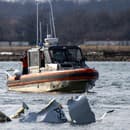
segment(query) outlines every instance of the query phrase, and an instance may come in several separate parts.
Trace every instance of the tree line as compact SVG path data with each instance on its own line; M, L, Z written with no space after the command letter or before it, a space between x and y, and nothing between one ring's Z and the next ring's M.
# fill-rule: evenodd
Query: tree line
M96 40L130 40L130 0L106 0L100 2L96 0L92 0L89 2L85 2L81 3L77 0L77 1L54 0L52 2L54 13L54 17L56 28L56 33L58 38L60 42L64 44L71 43L83 43L83 41ZM4 2L0 1L0 41L29 41L31 45L36 43L36 4L34 0L29 0L22 2ZM49 18L50 8L48 2L39 3L39 20L42 24L43 40L46 36L47 32L47 26L49 26Z

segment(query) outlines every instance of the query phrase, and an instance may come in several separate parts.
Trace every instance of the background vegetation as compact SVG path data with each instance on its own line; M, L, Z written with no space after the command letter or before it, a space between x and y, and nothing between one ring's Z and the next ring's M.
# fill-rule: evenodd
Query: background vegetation
M52 4L53 4L54 13L56 28L56 32L61 42L65 44L70 42L71 43L81 43L86 40L130 40L130 0L102 0L100 3L96 0L92 0L88 2L79 3L79 1L54 0L53 0ZM0 1L0 41L28 41L32 44L34 44L36 40L36 4L34 0L29 0L22 2L4 2ZM43 39L46 35L47 31L47 23L49 23L49 13L50 11L48 2L44 2L39 4L39 11L40 15L39 18L42 24Z

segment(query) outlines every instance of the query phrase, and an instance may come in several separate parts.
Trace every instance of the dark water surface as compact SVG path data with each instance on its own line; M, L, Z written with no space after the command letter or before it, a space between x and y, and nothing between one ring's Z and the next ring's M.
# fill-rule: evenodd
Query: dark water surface
M97 69L99 71L100 77L98 81L97 80L96 85L91 91L95 92L94 93L88 94L87 97L89 100L90 105L97 119L97 120L102 116L104 112L111 110L114 110L114 112L110 113L105 116L103 120L99 121L96 122L89 125L78 125L74 126L68 123L60 124L38 123L22 123L17 119L13 120L12 122L6 123L1 123L0 126L0 130L67 130L65 129L72 130L76 130L74 129L83 130L130 130L130 62L88 62L88 65L92 67ZM31 110L32 111L38 111L42 109L50 100L54 98L58 101L65 106L66 106L67 100L73 96L79 95L77 94L59 94L53 93L37 94L29 93L9 92L7 91L6 80L6 75L2 73L5 70L9 70L18 68L20 70L19 63L13 62L0 62L0 110L8 115L10 115L16 111L21 105L23 101L27 103ZM65 107L64 109L66 111L67 111Z

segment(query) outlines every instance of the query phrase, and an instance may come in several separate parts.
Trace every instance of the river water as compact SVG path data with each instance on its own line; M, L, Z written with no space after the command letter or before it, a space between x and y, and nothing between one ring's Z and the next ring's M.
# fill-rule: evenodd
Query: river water
M95 68L99 71L99 75L100 75L99 79L96 83L95 87L91 90L93 93L86 94L89 101L91 108L95 114L97 120L96 123L94 123L87 125L72 125L69 123L60 124L38 123L23 123L18 120L20 119L16 119L11 122L7 123L1 123L0 126L0 130L67 130L65 129L72 130L76 130L74 129L83 130L130 130L130 62L88 62L87 64L91 67ZM50 100L54 98L64 106L66 105L68 98L69 100L72 96L76 96L80 94L57 94L53 93L39 94L28 93L10 92L7 91L6 79L6 75L2 73L5 69L6 70L10 71L17 68L18 69L22 69L19 67L19 63L15 62L0 62L0 71L1 69L0 76L0 110L8 115L10 115L16 111L22 104L23 101L26 102L32 111L38 111L42 109ZM114 111L106 115L103 120L98 121L98 119L102 116L104 112L105 112L110 110L114 110Z

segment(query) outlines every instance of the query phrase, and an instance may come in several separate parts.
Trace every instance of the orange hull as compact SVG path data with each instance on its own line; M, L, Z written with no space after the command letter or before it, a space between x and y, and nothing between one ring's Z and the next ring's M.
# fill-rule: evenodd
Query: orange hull
M24 85L24 88L28 86L29 85L34 85L39 84L42 88L42 84L44 86L44 90L42 91L46 91L44 84L48 83L52 83L53 85L47 90L49 91L58 90L56 91L65 90L61 87L63 86L68 91L67 87L69 87L69 89L71 89L70 84L76 85L77 84L80 85L81 82L81 85L83 81L84 85L84 88L86 88L86 83L90 83L96 81L98 77L98 72L96 70L88 68L83 68L79 69L66 70L54 71L50 71L33 74L22 75L20 79L21 80L15 80L15 77L13 77L9 78L8 82L8 86L10 89L11 90L16 89L17 92L17 88L22 88ZM60 86L56 87L55 82L61 83L60 84ZM80 86L76 88L76 86L71 86L76 90L77 88L80 89ZM69 83L67 85L63 85L66 84L65 82ZM64 84L62 84L63 82ZM73 83L77 83L75 84ZM82 87L81 89L83 89Z

